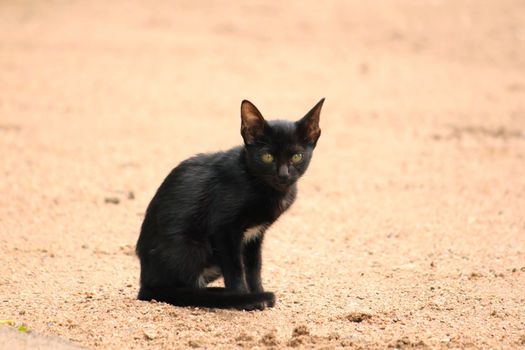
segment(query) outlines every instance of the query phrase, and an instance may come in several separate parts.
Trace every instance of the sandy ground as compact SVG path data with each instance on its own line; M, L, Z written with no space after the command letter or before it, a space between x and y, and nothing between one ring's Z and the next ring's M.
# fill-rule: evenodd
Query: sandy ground
M1 349L21 349L34 350L38 349L55 350L78 350L87 349L86 347L82 347L75 345L68 341L55 337L45 336L39 333L33 332L26 333L7 327L0 327L0 339L2 339L0 346Z
M100 349L218 348L512 348L525 347L525 3L519 0L423 1L354 1L319 2L215 1L142 2L128 1L0 1L0 318L26 325L35 334L58 336L79 345ZM250 98L266 116L293 119L300 117L322 97L327 97L321 123L323 132L310 169L299 185L299 200L268 232L265 243L263 279L267 288L279 296L276 308L262 312L191 309L134 300L138 289L139 263L133 252L144 211L155 190L171 168L194 153L226 149L239 143L239 101Z

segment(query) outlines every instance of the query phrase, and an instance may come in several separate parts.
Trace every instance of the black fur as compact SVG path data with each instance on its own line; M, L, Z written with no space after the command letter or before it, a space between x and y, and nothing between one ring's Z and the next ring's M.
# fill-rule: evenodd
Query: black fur
M180 306L193 306L246 309L262 309L275 303L275 294L264 291L261 281L261 247L265 231L294 201L297 193L296 182L307 168L320 133L319 125L319 115L324 98L304 117L297 122L277 121L267 122L254 105L244 100L241 106L241 132L245 144L225 152L198 155L184 161L171 171L159 188L148 207L142 226L136 250L141 262L141 286L138 298L142 300L157 300ZM207 284L223 275L226 288L207 288ZM303 157L299 162L292 163L292 157L299 158L298 153ZM259 227L256 235L254 227Z

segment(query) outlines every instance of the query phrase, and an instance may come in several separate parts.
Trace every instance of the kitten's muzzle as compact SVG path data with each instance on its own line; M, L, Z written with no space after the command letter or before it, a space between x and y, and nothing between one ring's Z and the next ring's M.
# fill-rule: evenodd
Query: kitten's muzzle
M278 177L279 181L284 183L289 181L290 177L289 170L287 165L281 165L278 170Z

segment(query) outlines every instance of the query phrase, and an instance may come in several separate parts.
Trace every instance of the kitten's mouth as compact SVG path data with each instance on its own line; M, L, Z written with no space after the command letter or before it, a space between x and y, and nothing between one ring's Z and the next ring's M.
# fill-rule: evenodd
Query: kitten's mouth
M271 176L265 175L267 176L262 176L262 178L265 184L272 188L281 192L284 192L288 190L288 189L297 181L291 178L286 179L282 179L275 176Z
M283 191L287 190L289 187L293 185L294 181L291 179L272 179L270 183L270 185L278 190Z

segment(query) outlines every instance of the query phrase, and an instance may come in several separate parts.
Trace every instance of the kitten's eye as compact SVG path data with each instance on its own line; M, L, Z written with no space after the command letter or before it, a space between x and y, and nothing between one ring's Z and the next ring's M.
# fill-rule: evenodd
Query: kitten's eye
M273 162L274 158L270 153L264 153L261 155L261 159L263 162L268 164Z
M295 153L297 154L294 154L291 158L292 163L296 164L302 161L303 157L304 156L300 153Z

